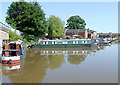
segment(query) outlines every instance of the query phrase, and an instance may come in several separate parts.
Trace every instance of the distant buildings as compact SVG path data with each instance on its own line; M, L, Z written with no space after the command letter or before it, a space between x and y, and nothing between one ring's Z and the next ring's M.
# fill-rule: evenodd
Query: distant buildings
M73 36L84 38L88 38L88 33L86 29L66 29L65 34L66 32L66 36L74 37Z
M83 29L67 29L67 27L65 31L66 35L66 36L80 38L87 38L91 39L102 38L116 38L120 37L120 33L111 33L113 32L105 33L97 33L97 32L93 30Z
M98 36L101 38L112 38L112 33L110 32L108 33L98 33Z
M120 33L112 33L112 36L120 37Z
M93 30L89 30L88 33L88 38L92 39L96 39L98 37L97 32Z
M109 38L120 37L120 34L118 33L114 33L108 32L110 33L98 33L98 36L101 38Z
M67 29L65 30L66 36L75 37L73 36L80 38L97 38L97 32L93 30L81 29Z

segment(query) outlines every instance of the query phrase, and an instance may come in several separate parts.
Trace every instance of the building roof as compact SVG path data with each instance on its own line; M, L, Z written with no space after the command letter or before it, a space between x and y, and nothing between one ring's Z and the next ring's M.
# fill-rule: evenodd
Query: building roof
M93 30L89 30L88 33L88 34L92 34L93 32L97 32Z
M98 33L96 34L103 35L110 35L112 33Z
M65 33L66 32L70 33L73 32L85 32L86 29L66 29Z

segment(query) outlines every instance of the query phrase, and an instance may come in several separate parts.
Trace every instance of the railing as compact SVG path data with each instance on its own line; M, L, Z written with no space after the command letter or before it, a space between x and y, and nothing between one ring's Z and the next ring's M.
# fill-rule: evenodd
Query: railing
M7 32L10 30L10 27L6 25L1 22L0 23L0 30Z

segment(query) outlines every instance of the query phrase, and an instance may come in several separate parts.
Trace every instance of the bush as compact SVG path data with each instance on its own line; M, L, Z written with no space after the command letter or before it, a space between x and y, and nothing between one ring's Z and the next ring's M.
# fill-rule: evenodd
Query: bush
M9 40L12 41L16 41L20 39L24 41L26 44L30 44L30 40L34 39L34 36L29 35L28 38L28 39L21 37L15 34L14 32L10 31L9 32ZM29 41L28 42L28 40L29 40Z

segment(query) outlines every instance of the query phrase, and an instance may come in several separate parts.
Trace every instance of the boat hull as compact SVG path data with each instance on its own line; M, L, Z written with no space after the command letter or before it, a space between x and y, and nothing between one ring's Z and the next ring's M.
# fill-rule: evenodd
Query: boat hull
M2 57L2 63L12 64L13 63L19 63L20 61L20 56L15 56L17 57Z
M78 48L83 47L87 47L98 46L94 44L82 44L84 45L77 44L79 45L75 44L77 45L32 45L32 47L36 47L45 48L59 48L57 47L62 48L77 47Z

